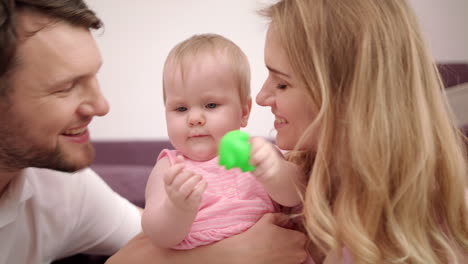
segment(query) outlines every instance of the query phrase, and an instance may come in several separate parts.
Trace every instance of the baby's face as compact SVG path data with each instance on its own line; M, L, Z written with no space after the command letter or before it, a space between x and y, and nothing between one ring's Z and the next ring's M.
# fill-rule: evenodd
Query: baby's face
M240 99L238 85L228 65L216 57L208 55L191 60L191 65L184 68L184 79L182 77L179 65L168 66L164 74L164 81L166 100L165 106L168 134L173 146L187 157L194 160L201 161L209 160L217 156L218 143L224 134L232 130L247 126L247 121L250 111L250 102L242 103Z

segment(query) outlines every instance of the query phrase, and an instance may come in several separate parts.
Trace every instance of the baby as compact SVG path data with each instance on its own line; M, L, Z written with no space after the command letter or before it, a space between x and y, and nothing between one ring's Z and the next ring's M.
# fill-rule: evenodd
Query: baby
M162 150L148 181L146 189L146 206L143 213L142 222L143 229L156 246L177 249L188 249L209 244L240 233L250 228L263 214L278 211L277 203L284 206L294 206L300 204L301 200L295 184L304 182L304 174L294 165L286 161L272 144L261 138L251 139L252 149L250 162L257 168L251 173L243 173L238 169L226 170L218 164L217 152L220 139L229 131L239 129L247 125L251 107L250 86L250 70L247 58L238 46L228 39L216 34L205 34L194 36L180 43L173 48L166 59L163 75L163 91L168 135L175 150Z

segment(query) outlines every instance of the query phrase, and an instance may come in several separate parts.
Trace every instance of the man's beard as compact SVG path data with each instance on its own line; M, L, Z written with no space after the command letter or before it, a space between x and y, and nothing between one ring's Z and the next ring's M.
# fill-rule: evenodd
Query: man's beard
M15 138L9 138L6 143L3 139L0 145L0 170L9 170L13 171L30 167L44 168L67 172L73 172L81 169L89 165L94 158L94 149L90 145L87 150L90 156L88 164L79 164L73 161L73 159L67 159L65 154L58 146L52 150L48 150L37 148L33 146L25 147L24 144L15 144ZM14 144L7 144L12 143Z
M44 168L66 172L74 172L88 166L90 162L85 165L76 163L70 160L66 159L66 156L58 147L51 151L30 148L26 149L19 149L14 146L9 149L5 149L2 142L2 148L0 152L0 170L9 170L13 171L30 167ZM90 154L91 156L90 161L94 159L94 148L89 147Z
M67 172L73 172L81 169L89 165L94 158L95 154L92 146L89 142L86 149L79 151L85 151L89 161L84 164L78 162L71 158L75 153L66 154L62 148L58 145L53 149L47 149L43 146L39 146L27 141L26 129L22 126L18 126L18 123L1 120L6 122L0 125L0 170L9 171L14 171L30 167L44 168ZM10 127L4 127L9 125L13 125Z

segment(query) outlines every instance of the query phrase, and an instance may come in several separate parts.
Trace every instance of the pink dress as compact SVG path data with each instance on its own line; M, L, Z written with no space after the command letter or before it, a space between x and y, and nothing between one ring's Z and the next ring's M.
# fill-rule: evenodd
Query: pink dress
M261 185L251 173L243 173L238 169L225 170L222 166L218 165L218 157L211 160L202 162L185 159L185 169L201 175L208 184L206 189L197 215L191 228L190 232L184 240L173 248L183 250L209 244L240 233L251 227L264 214L278 211L278 207L274 203ZM182 155L178 151L164 149L159 156L158 160L167 156L172 165L175 161L176 155Z

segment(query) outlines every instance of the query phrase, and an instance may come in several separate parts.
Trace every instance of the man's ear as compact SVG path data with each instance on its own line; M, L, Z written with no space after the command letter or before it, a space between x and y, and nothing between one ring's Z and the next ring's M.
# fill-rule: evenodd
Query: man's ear
M242 114L241 123L241 127L246 127L248 123L248 120L249 118L252 105L252 99L249 95L249 98L243 103L242 108Z

